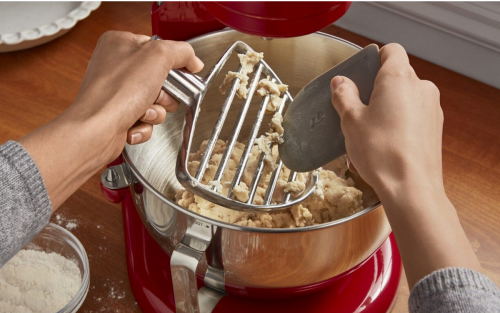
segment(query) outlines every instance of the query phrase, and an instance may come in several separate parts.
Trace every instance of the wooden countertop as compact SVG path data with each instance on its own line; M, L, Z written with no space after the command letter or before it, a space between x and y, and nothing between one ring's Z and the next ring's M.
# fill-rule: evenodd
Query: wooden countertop
M480 260L487 275L500 286L500 90L496 89L412 56L411 63L420 78L433 81L439 88L445 117L443 145L443 162L445 183L448 195L456 207L463 226ZM71 104L77 93L87 65L99 36L107 30L124 30L140 34L151 35L150 3L116 3L105 3L66 35L45 45L23 51L0 54L0 143L18 138L53 119ZM78 226L71 231L82 241L89 256L91 273L91 286L86 300L79 312L140 312L129 286L127 276L121 211L120 206L109 203L101 194L99 182L99 172L62 205L51 220L64 226L73 220ZM363 46L373 41L333 26L327 28L327 32ZM403 276L393 312L407 312L408 287Z

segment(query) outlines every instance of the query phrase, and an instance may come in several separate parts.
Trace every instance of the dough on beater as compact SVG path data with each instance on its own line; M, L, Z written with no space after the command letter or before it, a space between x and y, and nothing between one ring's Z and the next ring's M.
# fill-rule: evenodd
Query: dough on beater
M259 88L256 93L263 97L269 94L270 95L270 99L267 105L266 109L266 113L270 114L277 111L282 101L280 97L282 94L288 90L288 86L283 84L277 84L271 81L269 78L270 77L260 80L258 84Z
M178 204L196 213L224 222L243 226L271 228L289 228L302 227L329 222L341 218L349 216L363 209L362 202L362 192L354 187L354 182L349 178L344 178L347 167L345 157L341 157L334 162L334 171L318 169L319 179L315 192L310 196L300 203L284 211L276 213L244 212L233 210L214 204L183 189L177 191L175 199ZM261 152L258 146L253 146L251 152L250 158L242 176L241 184L234 189L239 195L241 201L248 200L248 187L251 183ZM280 171L279 178L272 201L281 201L287 187L296 187L299 191L305 185L309 177L307 173L298 173L296 181L301 183L288 184L290 172L284 165ZM237 142L234 147L221 181L222 189L221 194L227 195L245 145ZM208 164L207 169L201 183L206 184L213 180L222 156L226 148L226 142L218 140ZM253 204L263 204L266 190L272 174L272 168L265 167L254 197ZM188 169L193 176L208 142L204 140L198 152L189 154ZM278 156L276 144L271 150L271 155L275 160Z
M283 117L280 112L276 112L273 116L271 120L271 125L270 125L279 135L283 135L284 131L284 128L282 127Z
M247 202L249 198L249 191L248 187L244 182L240 182L240 184L239 185L234 187L233 191L233 195L234 195L236 199L242 202Z
M238 87L237 94L237 96L240 89L240 87L243 82L242 80L243 78L242 74L236 72L230 71L226 74L226 75L221 85L219 86L219 90L223 95L227 93L227 91L231 85L231 82L236 78L240 79L240 86ZM241 99L241 98L239 95L238 97ZM245 97L246 99L246 95L245 93Z
M266 131L266 136L272 143L276 143L281 144L284 142L283 136L276 132L268 133Z
M256 144L259 150L263 153L264 153L264 160L269 167L273 170L277 167L276 160L273 156L272 153L272 147L273 142L278 142L280 136L276 133L271 133L273 134L266 133L266 135L263 135L256 139L254 143Z
M273 143L281 144L285 141L284 140L283 136L284 130L281 124L282 124L283 119L282 115L278 112L276 112L273 116L271 120L270 126L271 130L274 130L274 132L266 132L266 136L269 141Z
M216 191L220 193L222 191L223 187L221 183L219 182L221 181L217 181L211 180L213 181L209 181L208 184L209 188L215 187Z
M273 213L238 211L223 207L210 202L183 189L178 190L174 200L180 205L196 213L224 222L243 226L269 228L285 228L304 227L328 222L351 215L362 210L362 192L355 187L353 181L345 176L347 169L346 158L342 157L333 162L334 171L326 170L321 168L317 170L319 179L314 193L301 202L284 211ZM266 113L275 113L270 121L271 131L261 136L255 140L246 167L243 172L240 184L233 189L234 198L245 203L249 198L249 188L262 153L264 153L265 166L254 196L253 204L260 205L264 204L264 199L271 177L277 166L276 161L278 157L278 144L283 143L283 116L277 111L282 101L281 95L288 90L288 86L283 84L276 84L268 78L259 81L257 93L262 96L270 95L270 100L266 108ZM219 183L213 180L228 142L217 140L201 183L210 186L215 186L218 193L227 195L245 147L242 143L236 142ZM252 72L254 66L263 58L263 54L250 51L245 54L238 55L243 70L241 74L229 71L219 89L224 95L234 79L239 77L240 83L235 94L241 99L247 97L248 74ZM275 191L270 200L274 202L280 202L288 192L294 199L304 192L310 173L297 173L296 179L292 182L288 182L290 170L283 166L279 170ZM194 176L207 145L207 139L201 145L199 151L190 154L188 162L188 171Z
M258 53L254 51L247 51L246 54L237 54L240 60L240 64L242 68L241 74L236 72L229 71L226 75L222 83L219 88L219 90L222 94L226 94L227 90L231 85L231 83L235 78L239 78L240 80L238 88L236 92L236 96L240 99L246 99L248 94L248 89L247 89L249 77L248 74L253 72L254 67L263 57L263 53Z
M290 193L295 197L299 195L304 191L305 187L306 187L304 182L299 181L295 180L297 181L288 182L286 183L284 191L286 193Z

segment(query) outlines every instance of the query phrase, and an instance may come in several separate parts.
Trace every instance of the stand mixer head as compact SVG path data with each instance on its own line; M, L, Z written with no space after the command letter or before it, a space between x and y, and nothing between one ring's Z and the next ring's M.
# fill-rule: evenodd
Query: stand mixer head
M153 2L152 11L152 24L153 34L165 39L178 40L184 40L213 31L221 29L227 26L240 32L265 38L285 38L301 36L316 32L331 24L343 16L350 7L351 2L332 1L324 2L295 1L291 2L268 2L264 1L250 2L184 2L173 1L163 2ZM176 27L174 32L172 24L178 23L186 27Z

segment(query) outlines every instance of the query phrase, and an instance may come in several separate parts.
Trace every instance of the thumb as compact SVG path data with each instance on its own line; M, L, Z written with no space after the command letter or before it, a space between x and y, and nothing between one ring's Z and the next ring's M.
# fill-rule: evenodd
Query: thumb
M341 118L347 112L358 109L364 106L359 97L359 93L357 88L353 81L346 77L342 76L335 76L332 80L330 85L332 94L332 103Z

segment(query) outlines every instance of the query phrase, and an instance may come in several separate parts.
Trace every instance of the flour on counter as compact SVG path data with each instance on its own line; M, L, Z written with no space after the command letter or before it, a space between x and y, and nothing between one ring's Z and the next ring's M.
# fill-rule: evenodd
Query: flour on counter
M56 217L56 223L60 226L64 227L68 230L70 231L73 230L79 226L78 221L79 220L73 219L68 219L61 214L56 214L55 219Z
M77 224L74 222L68 222L65 227L66 227L66 229L70 230L70 231L76 228L77 228L78 224Z

